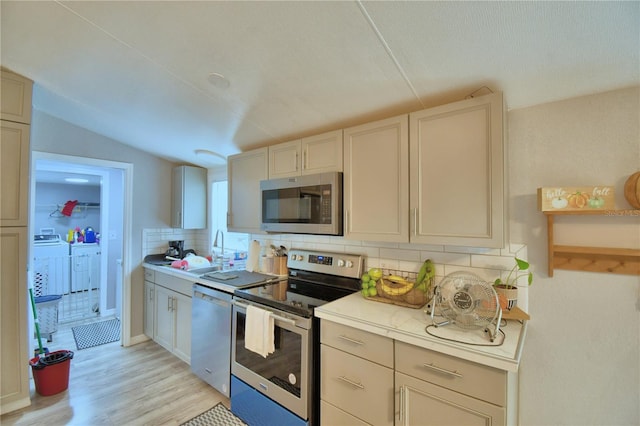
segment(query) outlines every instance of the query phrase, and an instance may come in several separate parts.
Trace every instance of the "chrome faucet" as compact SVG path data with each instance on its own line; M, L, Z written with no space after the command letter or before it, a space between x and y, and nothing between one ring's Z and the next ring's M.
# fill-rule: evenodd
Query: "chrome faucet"
M216 232L214 240L213 247L216 248L218 247L218 237L220 234L221 238L221 245L220 266L224 268L224 234L219 228Z

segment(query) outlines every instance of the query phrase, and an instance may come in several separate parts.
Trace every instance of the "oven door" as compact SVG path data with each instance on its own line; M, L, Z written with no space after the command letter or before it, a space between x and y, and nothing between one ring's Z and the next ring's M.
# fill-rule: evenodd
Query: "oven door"
M299 317L267 306L234 297L233 305L232 346L232 354L231 371L233 375L303 419L308 420L310 411L310 387L311 343L312 335L310 318ZM245 348L246 307L250 304L272 312L274 320L274 329L275 351L265 358Z

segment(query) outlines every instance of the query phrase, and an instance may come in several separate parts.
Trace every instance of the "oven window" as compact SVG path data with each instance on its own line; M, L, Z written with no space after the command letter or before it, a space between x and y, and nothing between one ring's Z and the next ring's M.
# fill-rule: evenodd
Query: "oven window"
M300 335L285 329L276 326L274 330L275 352L264 358L260 355L246 349L244 335L246 315L240 312L236 312L236 319L237 323L235 345L235 361L250 370L300 399L300 390L303 380L301 376L302 356L302 339Z

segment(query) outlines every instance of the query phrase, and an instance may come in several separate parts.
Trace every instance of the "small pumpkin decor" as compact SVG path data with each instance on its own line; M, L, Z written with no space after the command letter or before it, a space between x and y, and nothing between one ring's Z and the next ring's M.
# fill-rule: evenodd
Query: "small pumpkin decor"
M632 207L636 209L640 209L640 171L633 174L629 177L625 183L624 190L624 195L626 199Z
M497 278L494 282L493 286L497 293L500 305L503 310L509 310L517 305L517 296L518 292L517 285L518 277L527 276L528 285L531 285L533 278L532 272L528 271L530 264L524 260L518 258L514 258L516 263L509 273L504 281L500 278Z

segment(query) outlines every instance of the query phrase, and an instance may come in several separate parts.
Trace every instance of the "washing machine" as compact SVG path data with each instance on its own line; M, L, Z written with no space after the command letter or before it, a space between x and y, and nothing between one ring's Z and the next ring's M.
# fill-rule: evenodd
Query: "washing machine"
M100 290L101 248L99 244L95 243L76 243L70 245L71 269L71 292L81 292L91 290Z
M59 235L51 234L40 234L34 236L32 251L33 257L33 284L35 297L50 295L61 295L68 294L70 290L70 274L69 251L69 244L65 241L61 239Z

